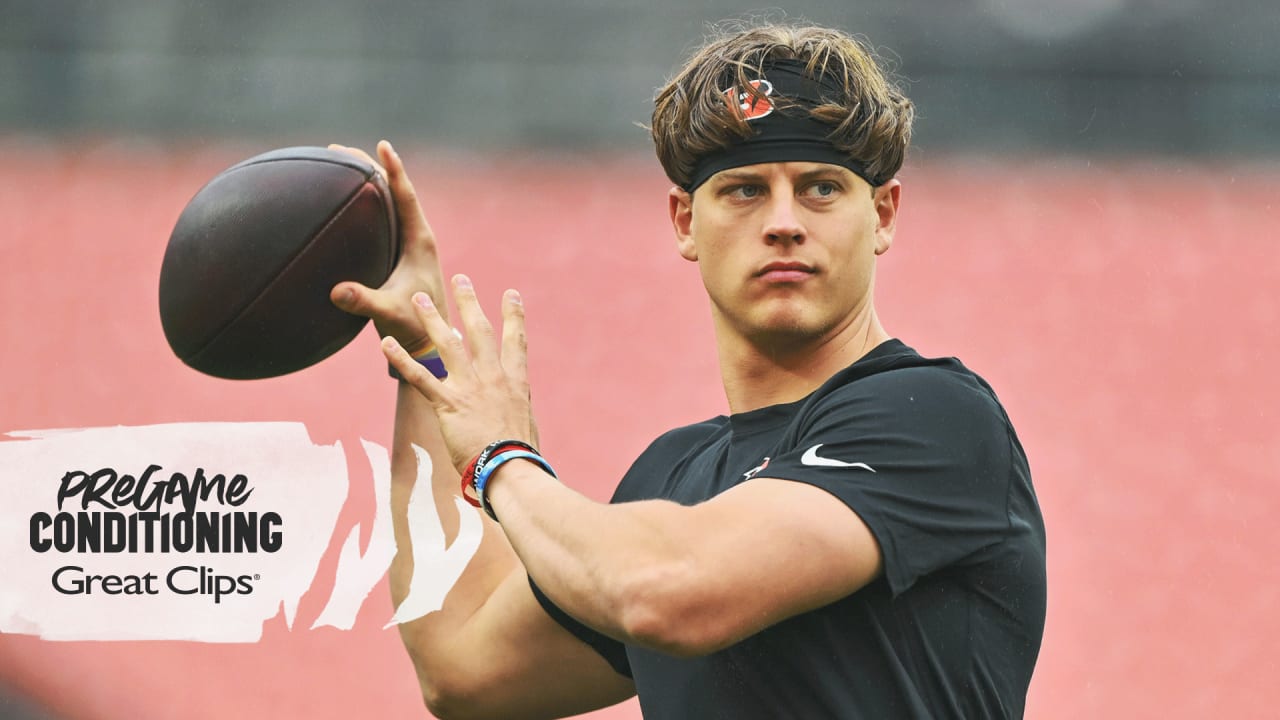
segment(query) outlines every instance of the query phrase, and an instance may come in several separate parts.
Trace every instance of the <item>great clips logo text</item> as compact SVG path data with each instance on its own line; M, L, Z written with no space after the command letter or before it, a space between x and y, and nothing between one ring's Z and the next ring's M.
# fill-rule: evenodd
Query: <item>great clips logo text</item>
M252 642L260 639L266 622L352 629L372 591L383 582L397 552L410 552L413 568L406 594L388 617L364 617L386 628L437 611L481 544L481 517L459 497L454 501L459 523L447 538L431 488L432 461L416 447L417 480L408 496L406 535L412 547L398 547L392 521L390 457L386 449L370 441L317 443L300 423L181 423L165 425L12 431L0 439L0 631L58 640L192 640L206 642ZM323 602L305 604L306 617L299 617L302 597Z
M34 552L84 555L126 553L275 553L283 544L282 520L279 513L235 510L247 502L253 492L246 475L207 474L202 467L189 476L180 472L165 473L160 465L152 464L137 476L106 467L95 471L71 470L63 474L56 493L56 512L34 512L29 519L29 545ZM100 573L80 564L68 564L55 569L51 578L52 588L63 595L157 595L164 591L182 595L202 595L219 604L225 595L250 595L260 573L221 574L212 566L186 564L139 574ZM197 509L212 505L223 510Z

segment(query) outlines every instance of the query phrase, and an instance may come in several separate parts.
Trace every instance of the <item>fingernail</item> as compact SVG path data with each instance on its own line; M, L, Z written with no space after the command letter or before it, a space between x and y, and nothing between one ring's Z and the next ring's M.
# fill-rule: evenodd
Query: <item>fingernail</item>
M395 338L391 336L385 336L382 341L382 345L385 350L396 352L403 352L403 349Z
M455 284L460 288L470 289L473 287L471 279L465 275L459 275L455 277Z
M427 294L419 292L414 294L413 299L414 303L423 308L430 308L434 306L430 298Z
M518 291L513 289L508 291L508 295L509 301L513 304L518 306L522 306L523 304L522 298Z

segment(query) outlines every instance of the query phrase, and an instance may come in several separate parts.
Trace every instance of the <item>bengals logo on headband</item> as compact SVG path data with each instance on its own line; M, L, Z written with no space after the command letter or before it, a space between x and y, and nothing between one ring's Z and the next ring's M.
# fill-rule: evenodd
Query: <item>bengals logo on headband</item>
M736 86L725 91L725 100L731 108L736 107L741 113L744 119L749 121L769 115L775 107L769 98L773 89L772 85L767 79L751 80L749 84L761 94L754 97L750 91L739 91Z

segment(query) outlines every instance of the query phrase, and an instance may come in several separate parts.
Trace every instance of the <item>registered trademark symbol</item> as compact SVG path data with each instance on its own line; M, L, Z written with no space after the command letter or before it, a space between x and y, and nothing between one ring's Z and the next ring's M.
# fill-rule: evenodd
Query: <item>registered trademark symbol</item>
M261 578L260 574L255 573L252 578L256 581L261 579Z

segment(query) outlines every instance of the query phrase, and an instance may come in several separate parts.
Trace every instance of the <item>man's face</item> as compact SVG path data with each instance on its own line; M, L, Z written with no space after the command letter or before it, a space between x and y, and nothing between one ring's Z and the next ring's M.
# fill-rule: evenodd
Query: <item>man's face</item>
M865 181L840 166L811 162L777 162L735 168L718 173L690 195L677 188L670 192L670 209L680 255L697 262L718 322L756 344L781 350L832 335L870 309L876 256L887 250L892 242L900 189L895 179L873 190Z

